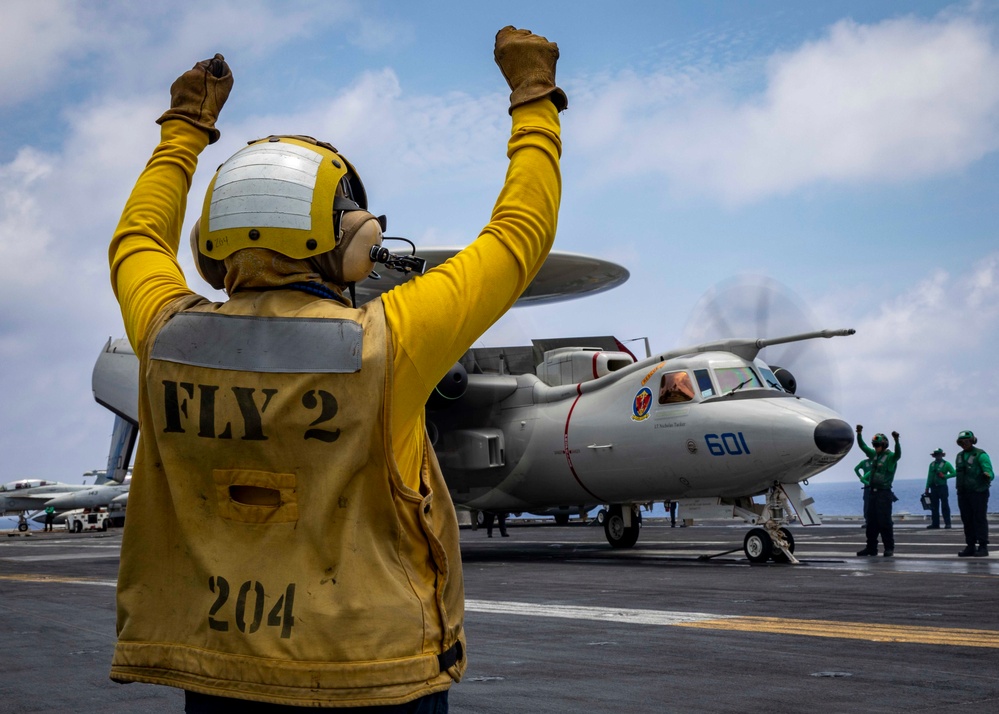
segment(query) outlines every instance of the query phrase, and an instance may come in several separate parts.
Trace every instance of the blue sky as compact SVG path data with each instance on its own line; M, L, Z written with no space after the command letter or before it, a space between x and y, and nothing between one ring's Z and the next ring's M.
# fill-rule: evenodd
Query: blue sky
M995 355L999 349L999 43L999 3L741 2L633 2L614 7L594 2L235 2L147 4L13 0L5 4L0 34L0 307L0 482L33 476L78 482L83 471L104 467L112 418L90 395L91 366L106 338L124 333L107 278L106 247L126 198L158 138L155 120L167 106L172 79L198 61L221 50L234 70L235 87L219 123L223 138L204 153L190 201L199 204L213 169L247 140L272 133L306 133L329 140L349 157L363 177L373 211L388 214L390 230L427 247L466 245L487 220L504 173L508 91L491 57L494 33L507 23L531 29L560 44L559 81L571 99L563 120L563 200L556 248L620 261L633 275L623 287L581 301L514 310L480 344L522 344L531 338L613 333L622 339L648 337L655 350L687 345L702 326L702 297L713 289L742 336L756 336L754 318L738 315L739 284L776 285L771 332L853 326L857 336L817 344L793 364L804 394L811 389L869 432L899 430L906 450L899 477L919 477L937 445L954 455L956 432L971 427L985 449L999 450ZM850 479L858 451L823 478ZM211 296L185 253L183 261L191 284Z

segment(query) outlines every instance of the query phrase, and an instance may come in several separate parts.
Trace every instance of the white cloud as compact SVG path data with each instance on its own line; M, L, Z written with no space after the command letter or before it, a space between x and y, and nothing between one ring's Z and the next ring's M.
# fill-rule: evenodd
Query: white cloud
M263 0L234 0L214 3L191 2L184 6L177 21L169 23L171 53L175 56L195 56L206 48L221 43L245 56L264 57L294 39L305 40L319 35L338 23L353 16L352 4L341 0L317 2L276 3Z
M968 291L966 302L968 309L976 315L987 315L989 319L994 320L999 306L999 255L994 254L982 261L977 265L967 281Z
M94 86L111 87L121 94L177 74L217 51L242 59L245 65L273 56L276 50L329 33L331 43L344 43L342 35L356 36L358 43L372 49L404 32L400 28L380 35L367 27L368 20L350 0L333 0L278 3L261 0L221 0L209 4L187 0L167 4L145 3L98 3L67 0L11 0L5 3L0 31L0 107L11 106L60 86L82 94ZM291 54L281 60L288 63L288 73L301 73ZM159 93L166 97L169 80Z
M303 133L331 142L354 164L366 185L373 210L380 213L389 201L399 210L412 210L419 218L417 230L454 228L454 224L434 210L447 203L452 192L468 190L470 184L480 195L483 185L499 189L506 162L505 148L510 126L501 93L480 97L455 92L439 96L406 94L391 68L363 73L334 97L324 98L304 111L293 114L254 115L237 124L224 124L223 133L233 141L231 151L235 151L244 139L276 133ZM479 210L479 228L489 214ZM465 230L463 244L475 237ZM492 199L487 197L486 212Z
M592 88L587 95L593 102L578 123L591 125L585 136L589 149L604 151L608 159L599 169L617 174L649 173L666 175L675 191L709 193L731 203L747 202L822 182L900 182L959 170L999 147L999 54L991 41L989 29L963 16L929 21L904 17L866 26L845 20L833 25L823 38L769 58L764 90L748 97L736 97L727 89L724 74L650 75L619 74Z
M36 285L45 278L45 272L38 269L37 258L44 253L51 242L51 234L41 222L44 209L34 189L53 171L53 158L29 148L23 148L10 164L0 166L0 287L0 295Z
M969 390L978 389L975 385L983 374L991 373L992 365L980 363L980 352L984 343L993 341L999 328L999 253L993 253L975 261L955 276L939 269L904 292L870 310L856 324L857 336L849 340L849 346L842 345L845 368L856 376L860 393L874 394L887 387L916 387L924 375L936 373L940 364L945 362L963 375L964 387Z
M846 295L828 296L831 304L839 303L839 312L853 312L857 335L829 343L829 355L838 368L843 385L841 411L851 423L862 423L872 431L898 430L903 436L903 450L908 449L910 475L920 475L922 450L951 443L959 430L969 428L994 436L999 428L999 387L994 378L994 361L991 357L999 330L999 311L995 306L999 300L999 252L971 260L956 275L937 270L910 288L870 307ZM838 475L845 477L846 470L837 466Z
M85 29L78 21L77 3L67 0L51 0L42 2L35 0L15 0L4 3L3 20L0 24L0 106L11 105L42 92L59 82L66 64L78 52L89 44Z

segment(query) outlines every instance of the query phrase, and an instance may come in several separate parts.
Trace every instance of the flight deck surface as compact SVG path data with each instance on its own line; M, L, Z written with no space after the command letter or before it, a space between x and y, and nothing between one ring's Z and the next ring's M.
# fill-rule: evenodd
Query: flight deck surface
M990 558L957 558L964 541L959 523L953 530L925 530L925 522L896 523L896 558L858 558L865 539L858 520L848 520L812 528L791 527L801 565L751 565L741 551L746 526L711 524L672 529L663 521L647 521L635 548L616 550L606 544L602 528L590 525L510 524L508 539L465 527L461 534L466 587L466 626L470 656L465 680L450 691L451 711L474 713L613 711L646 712L858 712L994 712L999 708L999 547ZM0 684L0 712L98 711L182 712L183 693L163 686L114 684L106 678L114 642L114 587L121 533L73 534L0 535L0 629L5 633Z

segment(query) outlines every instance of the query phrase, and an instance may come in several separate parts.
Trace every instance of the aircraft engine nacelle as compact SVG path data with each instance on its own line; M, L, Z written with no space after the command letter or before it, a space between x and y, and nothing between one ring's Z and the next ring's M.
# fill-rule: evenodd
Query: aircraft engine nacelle
M770 369L771 369L785 391L791 394L795 394L796 390L796 380L791 372L784 368L777 366L770 365Z
M435 409L445 408L452 402L461 398L465 393L468 386L468 375L464 366L460 363L456 363L438 383L430 397L428 406Z
M560 386L590 381L611 373L634 363L634 357L626 352L604 351L595 348L569 347L545 352L543 362L537 366L537 375L542 381L551 386Z

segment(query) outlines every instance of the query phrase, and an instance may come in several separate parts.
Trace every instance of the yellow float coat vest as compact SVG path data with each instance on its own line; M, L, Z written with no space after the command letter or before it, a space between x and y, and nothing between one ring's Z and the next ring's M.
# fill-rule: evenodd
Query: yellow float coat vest
M172 302L157 317L140 356L140 444L128 508L118 585L118 639L111 679L170 685L209 694L307 706L394 704L448 688L464 672L463 587L455 512L430 443L425 444L419 493L404 486L391 450L392 358L382 304L378 299L357 310L291 290L243 291L221 305L193 295Z

